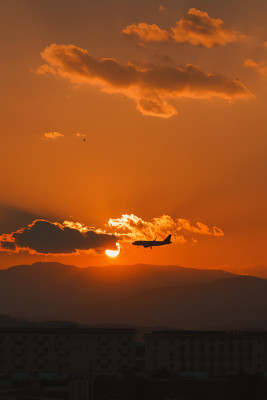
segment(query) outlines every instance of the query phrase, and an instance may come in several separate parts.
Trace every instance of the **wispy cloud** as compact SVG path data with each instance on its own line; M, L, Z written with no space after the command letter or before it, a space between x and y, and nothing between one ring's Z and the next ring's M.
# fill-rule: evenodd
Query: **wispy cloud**
M77 132L76 135L78 137L85 138L86 136L87 135Z
M251 59L246 59L243 66L248 67L253 69L258 73L265 79L267 79L267 63L265 62L258 62L258 63Z
M184 42L188 42L194 45L201 45L208 48L212 47L216 45L224 46L228 43L236 41L245 37L238 32L239 31L226 29L222 20L220 19L214 19L210 17L208 13L194 8L190 8L184 17L177 21L175 27L171 27L169 31L162 29L155 24L150 25L146 23L133 24L128 26L122 30L122 33L129 36L135 36L144 42L171 41L180 43Z
M167 215L160 216L147 221L133 214L123 214L120 218L110 219L105 226L100 232L112 233L117 236L117 237L126 241L143 240L150 240L156 238L163 239L169 234L173 235L174 242L179 243L186 243L188 237L193 234L196 235L204 235L217 237L224 236L223 230L215 226L213 227L208 227L205 223L198 222L194 225L189 220L180 218L173 219L171 216Z
M47 132L43 134L45 135L44 136L46 139L50 139L55 140L61 137L64 137L64 135L58 132Z
M188 64L184 66L159 66L151 65L143 67L129 63L124 66L114 59L106 58L98 60L93 57L85 50L73 45L62 45L52 44L44 49L41 56L54 71L63 78L68 79L74 83L97 85L104 91L108 93L121 93L135 100L138 109L143 115L147 115L168 118L178 113L169 100L186 97L199 99L220 98L231 100L238 98L248 99L251 95L247 88L239 81L233 80L223 76L204 72L194 65Z

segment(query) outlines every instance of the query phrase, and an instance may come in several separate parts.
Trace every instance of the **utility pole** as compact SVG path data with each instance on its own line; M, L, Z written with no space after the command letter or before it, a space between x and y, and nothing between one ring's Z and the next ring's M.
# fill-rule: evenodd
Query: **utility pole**
M93 376L93 372L94 371L90 370L89 375L89 395L88 400L93 400L94 394L94 387Z
M170 352L170 376L172 380L173 378L173 352Z

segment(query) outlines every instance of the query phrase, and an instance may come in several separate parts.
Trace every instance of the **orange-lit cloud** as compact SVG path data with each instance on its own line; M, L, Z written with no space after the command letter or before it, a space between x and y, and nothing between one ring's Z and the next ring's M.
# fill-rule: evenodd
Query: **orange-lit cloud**
M117 250L117 246L116 245L117 239L114 235L102 233L98 233L85 227L81 224L75 223L71 226L64 224L42 220L35 220L28 226L10 234L5 234L0 236L0 242L1 250L8 251L13 251L17 252L22 251L26 251L31 254L66 254L75 253L80 250L86 251L91 249L98 250L112 249Z
M132 214L123 214L120 218L114 219L110 219L101 232L113 233L117 237L126 241L143 240L152 240L156 237L159 239L163 239L169 234L173 235L173 242L180 243L186 243L187 241L184 235L189 236L189 234L215 236L219 237L224 235L223 230L215 226L211 228L200 222L198 222L193 226L189 220L179 218L175 219L167 215L162 215L164 216L154 218L150 221L146 221L139 217Z
M145 23L140 23L136 25L130 25L128 26L124 29L122 31L125 35L132 36L136 36L142 40L146 42L159 42L166 41L171 39L171 34L167 31L160 28L155 24L149 25Z
M252 68L256 71L265 79L267 79L267 63L263 62L256 63L255 61L251 59L247 59L246 61L245 59L244 66L247 67Z
M51 139L54 140L64 136L64 135L58 132L46 132L48 133L44 133L44 137L47 139Z
M46 75L48 73L54 74L56 73L54 69L47 64L45 64L40 66L39 66L36 71L38 74L42 75Z
M41 55L42 57L57 74L75 83L84 83L100 86L102 90L108 93L121 93L135 100L138 109L142 114L165 118L169 118L177 113L176 109L169 101L173 99L185 97L202 99L206 99L214 97L231 100L237 98L247 99L252 95L248 90L241 82L219 75L211 74L203 72L196 66L189 64L182 67L163 66L159 67L152 65L141 68L135 65L131 64L122 65L114 59L106 58L99 60L95 59L85 50L73 45L61 45L53 44L45 48Z
M77 131L76 136L79 137L84 138L87 136L85 134L79 133Z
M219 45L223 46L230 42L236 41L241 35L237 32L232 30L228 30L224 28L222 19L214 19L210 17L208 13L198 10L194 8L191 8L185 17L180 19L176 24L176 28L172 28L174 40L178 42L189 42L194 45L202 45L209 48L215 45Z
M184 244L190 240L193 244L197 243L196 235L201 235L217 237L224 236L223 230L215 226L210 228L205 224L199 222L192 224L189 220L180 218L174 219L168 215L157 217L147 221L133 214L125 214L118 218L110 218L108 222L102 227L89 227L80 222L70 221L65 221L61 223L38 219L27 226L10 234L4 234L0 236L0 251L18 252L22 252L30 254L55 255L73 254L90 250L101 252L105 250L116 251L118 256L120 249L119 240L125 245L135 240L152 240L156 238L160 240L171 234L173 243ZM108 253L113 255L116 253Z
M210 48L216 45L224 46L228 43L233 42L244 36L236 31L224 28L222 19L212 19L207 12L204 12L194 8L190 8L184 17L177 21L175 27L170 28L170 32L161 28L154 24L150 25L145 23L133 24L128 26L122 30L122 33L129 36L135 36L145 42L166 41L172 41L180 43L184 42L188 42L194 45L201 45L205 47Z

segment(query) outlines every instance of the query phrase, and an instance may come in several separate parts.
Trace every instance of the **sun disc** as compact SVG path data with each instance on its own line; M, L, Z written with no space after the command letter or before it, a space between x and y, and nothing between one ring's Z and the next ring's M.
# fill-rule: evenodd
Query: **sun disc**
M120 247L119 243L116 243L117 250L111 250L109 249L105 250L105 254L108 256L113 258L118 256L120 252Z

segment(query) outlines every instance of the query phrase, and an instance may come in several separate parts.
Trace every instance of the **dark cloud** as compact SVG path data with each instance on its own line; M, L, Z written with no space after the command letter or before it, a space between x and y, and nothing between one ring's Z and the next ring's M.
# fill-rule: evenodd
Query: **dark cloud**
M153 58L158 65L168 66L172 66L172 67L176 66L176 64L175 60L171 58L171 57L166 54L156 54L158 53L152 55Z
M7 250L12 250L12 251L16 249L16 244L14 242L2 240L0 243L2 248L6 249Z
M182 66L162 66L160 67L153 65L142 67L130 64L122 65L114 59L110 59L104 58L100 60L95 59L85 50L72 45L61 45L53 44L45 48L41 55L48 65L57 74L74 82L98 85L105 91L109 93L121 93L135 100L138 108L142 114L166 118L170 117L177 113L176 109L169 103L170 99L180 98L185 97L203 99L215 97L232 100L236 98L248 98L252 95L245 86L239 81L222 76L203 72L196 66L189 64ZM42 73L44 67L40 67L38 71Z
M103 249L116 249L116 244L117 240L116 236L107 234L97 233L91 230L84 231L48 221L44 220L35 220L33 223L22 229L7 235L7 234L0 236L0 243L3 249L16 250L28 249L34 252L42 254L47 254L51 253L58 254L74 253L78 250Z

